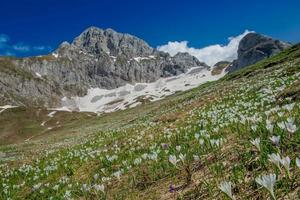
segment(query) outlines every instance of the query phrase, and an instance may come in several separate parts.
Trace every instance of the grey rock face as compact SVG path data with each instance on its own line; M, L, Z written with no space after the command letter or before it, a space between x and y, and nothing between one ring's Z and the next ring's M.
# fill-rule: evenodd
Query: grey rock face
M148 56L153 53L153 49L144 41L138 38L131 35L127 34L118 33L111 29L103 30L95 27L91 27L86 30L75 39L72 44L77 47L84 50L88 53L95 55L96 54L106 53L112 56L117 56L122 55L128 58L140 56Z
M226 68L232 63L228 61L220 61L214 65L212 71L211 70L212 75L218 75L222 73L225 68L226 71Z
M238 57L226 70L230 72L232 72L242 68L253 64L263 59L274 55L278 53L284 49L290 46L290 44L277 40L272 39L272 38L255 33L249 33L240 41L238 49Z
M64 42L51 54L44 56L25 58L9 58L9 62L10 68L14 69L8 75L4 70L0 71L0 90L2 95L0 97L0 104L5 104L39 106L44 105L59 106L59 99L65 96L82 96L86 94L88 88L96 87L110 89L122 86L128 83L145 82L151 82L155 81L161 77L173 76L185 72L192 67L196 67L209 68L206 64L200 62L194 57L186 53L180 53L172 57L167 53L158 51L150 47L147 43L140 39L131 35L127 34L118 33L111 29L103 30L95 27L91 27L86 30L76 38L72 43ZM7 69L7 57L0 60L0 66L3 65L3 69ZM16 73L13 71L22 71L22 73ZM32 97L36 101L31 101Z

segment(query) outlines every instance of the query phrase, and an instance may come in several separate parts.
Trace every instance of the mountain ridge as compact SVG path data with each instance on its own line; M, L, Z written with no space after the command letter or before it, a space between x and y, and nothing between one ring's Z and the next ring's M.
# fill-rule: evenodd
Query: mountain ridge
M180 52L173 56L151 47L143 40L135 36L125 33L119 33L111 29L102 29L95 27L88 27L71 42L62 42L57 49L48 55L24 58L0 57L0 103L6 105L18 105L52 107L60 107L64 105L64 98L72 99L86 96L90 88L95 88L111 90L131 84L142 83L154 83L162 78L176 77L187 72L194 67L198 67L199 76L192 77L187 74L191 79L183 80L186 82L173 82L179 84L178 89L190 88L191 83L194 87L198 84L202 83L201 78L205 78L206 81L215 80L214 75L223 75L223 70L231 72L239 69L279 52L289 45L283 46L284 43L256 33L249 33L241 40L238 51L238 58L228 66L218 67L220 69L212 68L207 65L188 53L182 53ZM243 55L248 52L261 54L257 46L265 45L264 50L272 52L258 56L248 57ZM160 91L160 94L153 99L156 99L170 93L160 86L154 90ZM243 51L243 45L247 47L247 51ZM144 98L150 99L151 93ZM206 72L213 70L211 74ZM174 88L171 92L177 92ZM121 101L117 99L113 101Z
M154 49L141 39L129 34L118 33L111 29L104 30L99 28L91 27L84 31L71 43L63 42L54 52L49 55L25 58L1 58L0 63L5 69L6 62L15 69L21 70L30 76L23 77L22 74L17 74L11 80L5 77L12 76L2 69L0 76L1 80L0 87L2 94L0 97L0 102L7 104L35 106L58 106L62 97L67 96L84 96L89 88L98 88L111 89L126 85L128 83L147 82L153 82L162 77L167 77L181 74L193 67L200 67L207 70L208 66L189 54L184 53L180 53L172 57L167 53L161 52ZM39 82L44 82L39 87Z

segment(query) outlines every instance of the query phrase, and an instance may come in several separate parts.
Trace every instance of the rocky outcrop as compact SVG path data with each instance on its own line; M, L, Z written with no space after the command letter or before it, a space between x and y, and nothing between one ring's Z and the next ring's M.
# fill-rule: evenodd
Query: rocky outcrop
M276 54L288 47L292 45L289 44L278 40L275 40L269 37L255 33L249 33L240 41L238 49L238 58L235 60L233 62L226 70L230 72L232 72L245 67L253 64L265 58L267 58Z
M231 63L228 61L221 61L217 63L213 66L211 73L213 75L218 75L222 73L224 69L226 69Z
M128 83L145 82L151 82L155 81L161 77L166 77L176 75L185 72L192 67L196 67L209 68L206 64L200 62L194 57L186 53L179 53L173 57L166 53L158 51L149 46L146 42L134 36L127 34L118 33L111 29L104 30L92 26L76 37L72 43L64 42L50 55L26 58L1 58L0 63L3 67L0 73L0 104L9 104L18 105L23 104L32 106L39 105L53 106L58 105L58 100L64 96L82 96L86 93L88 88L100 88L111 89L122 86ZM9 73L6 71L8 63L10 67Z

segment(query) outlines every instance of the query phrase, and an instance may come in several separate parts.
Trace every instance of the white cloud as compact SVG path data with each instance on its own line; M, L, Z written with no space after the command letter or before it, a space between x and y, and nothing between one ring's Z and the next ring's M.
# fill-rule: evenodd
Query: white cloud
M38 45L40 46L34 46L25 44L22 42L14 44L11 44L10 37L5 34L1 34L0 32L0 55L4 56L19 55L24 55L24 53L47 53L53 50L52 49L50 46Z
M3 53L0 52L0 56L15 56L15 54L11 52L8 51Z
M12 48L17 51L26 52L30 51L30 46L22 44L15 44L17 45L13 45Z
M172 56L179 52L187 52L195 57L211 66L220 61L232 61L237 58L237 51L240 40L247 34L252 31L250 31L246 30L244 33L235 37L229 37L228 40L229 40L228 44L223 46L224 45L217 44L198 49L193 47L188 47L188 41L184 41L178 42L179 41L172 42L168 42L168 44L160 46L156 48L161 51L167 52Z
M36 51L50 51L53 49L49 46L35 46L32 48Z
M9 39L9 37L8 36L4 34L0 34L0 43L6 43Z

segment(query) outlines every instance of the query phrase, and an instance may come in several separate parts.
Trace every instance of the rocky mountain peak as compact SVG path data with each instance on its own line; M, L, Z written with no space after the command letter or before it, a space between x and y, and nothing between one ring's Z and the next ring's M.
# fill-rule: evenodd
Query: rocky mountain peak
M190 66L191 67L195 66L195 62L197 65L198 66L202 66L208 68L210 67L206 64L207 63L201 62L195 57L186 52L179 52L173 56L174 60L178 63L182 63L181 64L185 63L185 64Z
M187 72L191 67L197 67L202 70L208 70L208 66L204 63L202 63L196 58L186 53L180 53L173 57L166 53L156 50L151 47L143 40L129 34L119 33L111 29L102 29L95 27L90 27L84 31L70 43L64 42L50 55L27 58L15 59L10 60L9 65L19 74L9 74L0 71L0 77L3 83L0 83L0 90L4 95L0 97L0 102L5 102L16 105L25 104L36 105L59 106L61 97L81 96L85 95L89 88L114 89L128 84L141 83L148 83L156 81L161 78L177 75ZM2 61L5 66L7 62ZM34 102L32 97L35 97Z
M291 45L288 43L277 40L267 36L256 33L248 33L247 35L243 37L239 44L238 51L238 57L226 70L230 72L234 71L239 69L253 64L263 59L274 55L278 53Z
M153 49L144 41L136 37L129 34L118 33L112 29L102 29L95 27L90 27L80 34L71 44L83 50L84 50L88 53L95 55L100 55L105 53L111 56L125 55L127 58L131 57L144 56L148 56L153 53Z

